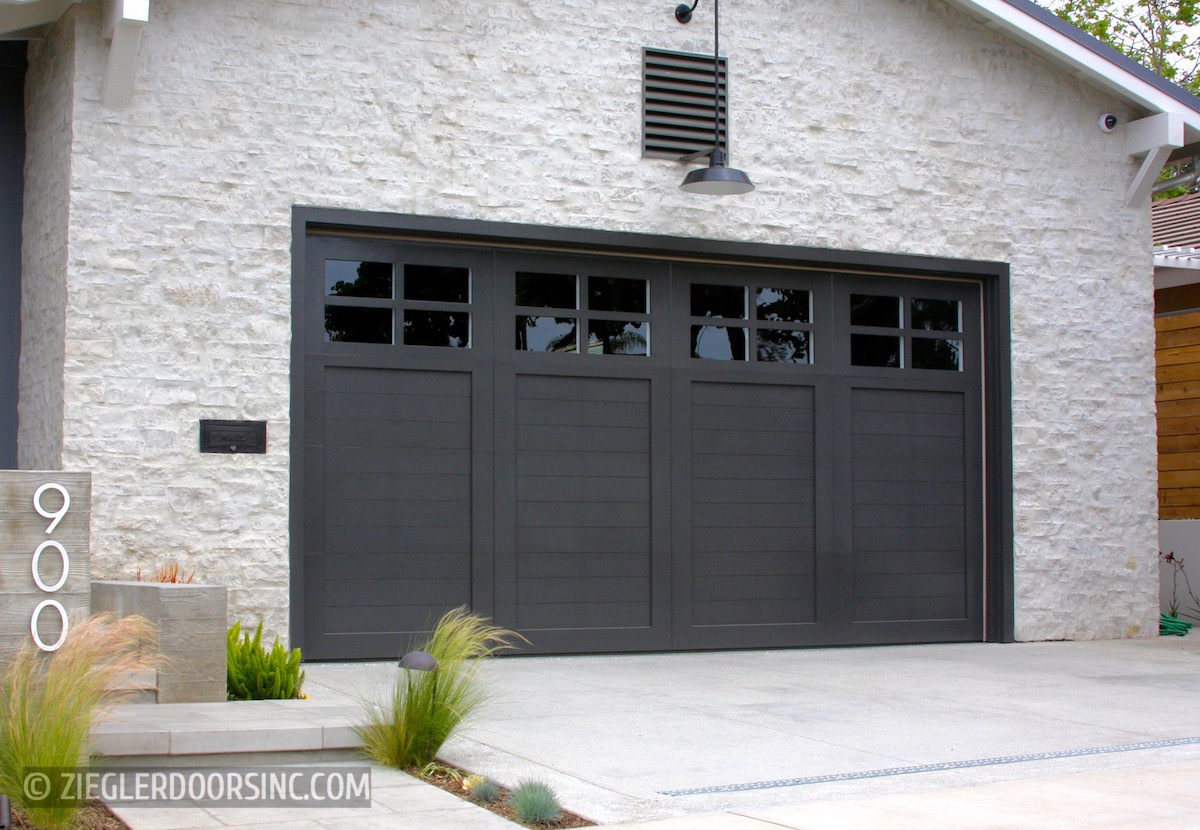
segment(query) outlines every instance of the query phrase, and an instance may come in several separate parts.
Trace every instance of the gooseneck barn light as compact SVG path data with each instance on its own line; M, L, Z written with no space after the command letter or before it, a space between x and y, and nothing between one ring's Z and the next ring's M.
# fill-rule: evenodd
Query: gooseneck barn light
M709 167L689 172L680 187L686 192L713 195L734 195L754 191L754 185L743 171L727 166L725 153L722 148L720 134L719 37L719 25L718 0L713 0L714 12L714 147L709 156L710 160ZM681 4L676 7L675 16L679 23L687 24L699 0L695 0L692 6ZM693 156L686 156L681 160L690 161Z

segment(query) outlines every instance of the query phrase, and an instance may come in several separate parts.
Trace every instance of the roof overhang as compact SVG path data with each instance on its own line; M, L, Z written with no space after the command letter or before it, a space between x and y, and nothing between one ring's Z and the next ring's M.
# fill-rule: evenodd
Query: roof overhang
M58 21L68 8L79 0L0 0L0 40L23 40L42 37L49 26Z

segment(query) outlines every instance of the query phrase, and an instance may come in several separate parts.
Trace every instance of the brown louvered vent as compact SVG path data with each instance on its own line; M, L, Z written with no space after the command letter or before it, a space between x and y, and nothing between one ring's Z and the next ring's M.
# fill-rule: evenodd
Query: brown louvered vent
M714 124L713 57L709 56L643 48L643 157L677 159L690 153L710 151L713 147ZM722 147L728 152L726 129L727 77L727 59L721 59L719 74L720 129Z

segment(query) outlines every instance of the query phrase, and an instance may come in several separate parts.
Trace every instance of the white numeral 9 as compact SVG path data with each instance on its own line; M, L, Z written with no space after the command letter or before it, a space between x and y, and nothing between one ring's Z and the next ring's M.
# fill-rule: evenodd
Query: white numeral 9
M70 498L68 493L62 485L55 483L47 483L39 487L35 493L33 501L34 507L38 514L44 518L53 520L46 530L46 534L51 534L70 508ZM61 494L63 501L62 506L56 511L48 511L42 506L41 501L42 495L48 490L55 490Z

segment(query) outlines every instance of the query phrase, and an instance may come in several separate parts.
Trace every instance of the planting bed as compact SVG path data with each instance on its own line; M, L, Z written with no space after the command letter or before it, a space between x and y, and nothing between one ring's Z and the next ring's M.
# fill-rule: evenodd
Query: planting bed
M97 801L89 801L81 809L77 816L72 830L129 830L128 826L118 818L103 804ZM14 808L12 816L14 830L31 830L32 826L24 821L23 817Z
M470 801L463 786L463 779L469 774L460 770L450 771L446 768L438 767L429 775L421 776L423 780L457 796ZM564 809L559 821L547 824L523 825L535 828L553 830L596 826L596 823L576 814ZM512 811L507 805L505 798L507 790L501 789L499 797L490 803L471 802L519 825Z

